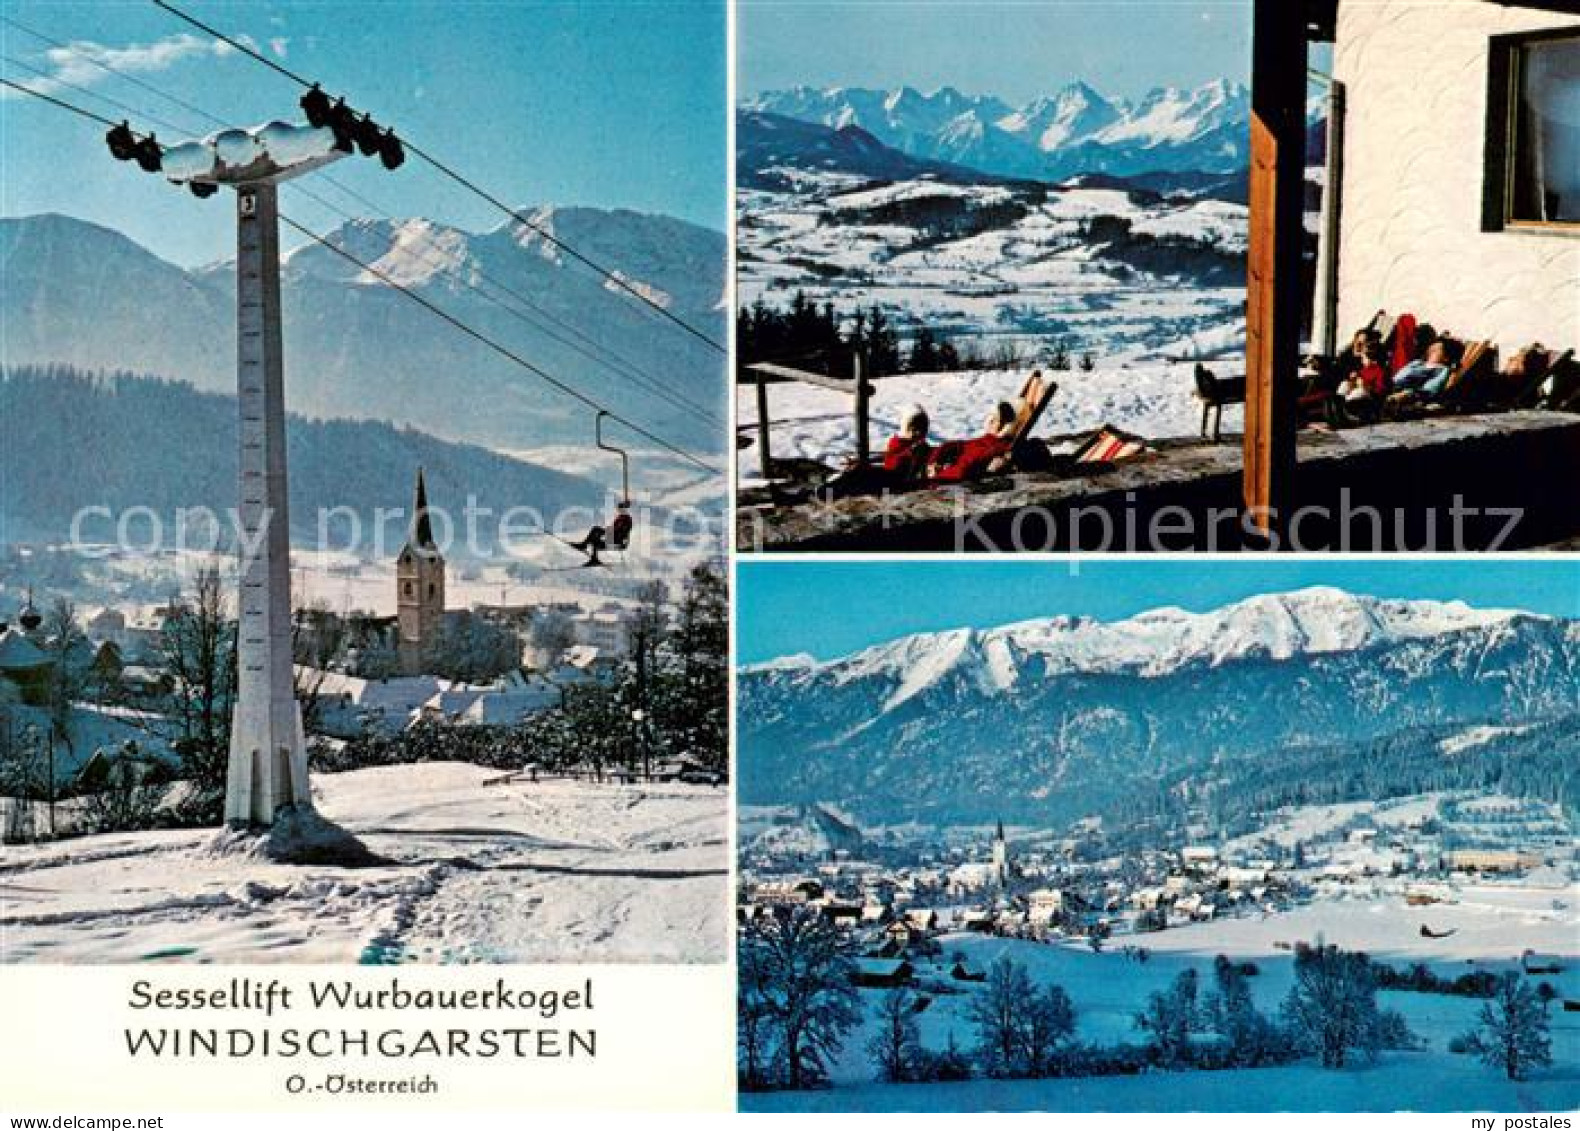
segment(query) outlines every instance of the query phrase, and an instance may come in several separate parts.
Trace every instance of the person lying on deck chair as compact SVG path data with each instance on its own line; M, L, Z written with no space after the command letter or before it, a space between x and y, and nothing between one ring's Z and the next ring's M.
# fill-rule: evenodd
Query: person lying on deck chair
M1332 357L1315 355L1306 359L1306 366L1312 372L1299 398L1299 406L1302 416L1309 419L1323 417L1340 387L1360 373L1366 366L1368 349L1382 349L1382 338L1375 329L1368 327L1356 332L1348 349Z
M961 441L949 441L934 447L929 440L930 420L924 408L914 407L905 418L900 433L889 440L880 463L851 463L826 483L829 498L837 498L895 489L926 482L960 482L1007 470L1018 452L1027 451L1026 441L1058 387L1044 381L1039 369L1025 382L1016 403L1001 402L992 409L983 436Z
M1392 379L1392 387L1394 392L1417 392L1425 399L1433 399L1440 395L1448 383L1457 365L1458 344L1447 338L1439 337L1428 346L1423 356L1407 364L1395 373Z
M1339 427L1375 422L1379 418L1381 406L1389 391L1389 377L1385 362L1385 353L1381 341L1373 337L1366 340L1361 367L1342 381L1328 402L1329 423Z
M1009 402L1001 402L988 414L982 435L968 440L945 442L931 454L926 471L927 478L940 482L965 482L1001 469L1014 446L1017 411Z

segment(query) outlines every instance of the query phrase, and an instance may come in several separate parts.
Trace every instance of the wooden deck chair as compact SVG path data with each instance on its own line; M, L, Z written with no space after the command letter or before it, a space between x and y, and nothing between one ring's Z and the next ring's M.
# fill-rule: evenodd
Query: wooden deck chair
M1106 425L1090 437L1073 455L1074 462L1081 464L1108 464L1122 462L1144 453L1148 450L1145 440L1140 436Z
M1386 349L1391 351L1393 336L1398 320L1397 316L1390 315L1386 310L1379 310L1365 329L1376 333Z
M1058 388L1057 383L1045 381L1040 372L1033 373L1022 388L1016 407L1016 418L1009 437L1012 449L1026 440L1037 425Z
M1001 471L1021 462L1020 458L1026 451L1025 446L1058 388L1055 382L1045 381L1039 370L1032 374L1023 387L1016 405L1016 417L1008 435L1009 443L1008 456L996 461L993 470Z
M1474 404L1487 393L1490 380L1496 373L1497 354L1495 346L1488 340L1480 340L1468 344L1460 363L1437 398L1439 403L1451 407L1463 407Z
M1562 411L1580 411L1580 364L1572 350L1567 352L1550 366L1536 403L1539 408Z

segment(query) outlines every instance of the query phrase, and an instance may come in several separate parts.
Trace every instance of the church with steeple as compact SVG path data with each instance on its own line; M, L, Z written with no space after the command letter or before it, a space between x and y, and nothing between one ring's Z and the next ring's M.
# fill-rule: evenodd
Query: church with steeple
M400 669L404 675L422 675L425 664L438 642L442 630L446 598L445 589L446 565L433 536L423 471L418 468L413 516L407 541L397 559L397 645Z

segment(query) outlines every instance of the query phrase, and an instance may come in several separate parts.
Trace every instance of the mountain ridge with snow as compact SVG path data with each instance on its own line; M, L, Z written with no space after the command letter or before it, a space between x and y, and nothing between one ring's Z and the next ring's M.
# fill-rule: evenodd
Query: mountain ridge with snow
M385 420L453 440L510 450L561 443L591 444L593 424L585 407L438 319L381 279L331 249L342 250L591 397L612 404L672 442L703 453L718 450L723 432L691 404L707 405L723 416L724 367L716 352L676 327L666 327L637 300L562 252L544 233L552 234L621 276L672 314L716 337L725 332L725 246L723 234L663 215L573 206L522 208L525 221L475 232L423 218L345 220L323 231L323 241L291 249L282 262L287 408L309 416ZM7 327L0 365L70 365L85 369L158 374L210 392L235 391L234 263L227 261L188 269L166 261L116 230L72 216L0 217L0 323Z
M891 91L859 87L817 88L805 85L760 93L743 104L745 110L772 113L837 128L860 127L879 140L916 157L968 166L992 174L1056 181L1076 174L1098 172L1124 175L1165 171L1234 172L1245 165L1248 156L1250 111L1249 90L1243 83L1218 78L1192 89L1163 85L1134 100L1107 97L1082 80L1017 107L994 95L969 95L947 85L927 94L906 85Z
M876 821L989 819L997 812L1038 818L1079 816L1172 781L1253 774L1266 757L1286 766L1321 748L1356 748L1397 735L1580 718L1580 621L1515 610L1477 609L1460 602L1399 601L1317 589L1256 597L1203 614L1163 608L1113 623L1069 617L902 637L838 659L743 668L737 682L742 801L746 804L835 803Z
M988 628L968 627L909 635L822 662L804 653L743 667L742 671L810 671L845 679L895 670L934 643L942 651L969 641L986 654L1012 647L1048 661L1047 673L1129 671L1153 678L1197 661L1214 666L1240 659L1289 659L1293 654L1351 651L1406 637L1428 636L1534 614L1511 610L1476 609L1464 602L1414 601L1360 596L1332 587L1311 587L1291 592L1261 595L1201 613L1174 607L1154 608L1114 622L1083 616L1042 617ZM1260 629L1291 628L1295 634L1269 638L1257 635ZM1329 616L1343 619L1331 625L1323 622Z

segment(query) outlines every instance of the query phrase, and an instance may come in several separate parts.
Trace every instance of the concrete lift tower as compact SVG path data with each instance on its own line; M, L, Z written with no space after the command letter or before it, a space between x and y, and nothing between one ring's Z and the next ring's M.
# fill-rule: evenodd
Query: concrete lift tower
M165 176L206 196L224 185L234 189L237 221L237 390L239 413L239 580L236 699L232 719L224 819L230 828L271 829L278 811L311 805L303 728L293 689L288 498L279 268L278 185L343 157L330 130L271 123L255 131L232 130L166 150L163 162Z
M276 121L252 130L234 129L164 149L158 165L166 177L204 198L227 186L235 192L237 227L237 385L239 416L239 582L236 699L233 710L225 802L225 824L231 830L266 831L284 853L317 848L325 853L363 851L352 838L313 814L302 721L294 695L289 550L289 522L280 291L278 185L347 156L355 139L365 154L379 153L388 169L401 163L395 135L346 110L343 103L329 111L326 98L315 90L303 105L318 122L302 127Z

